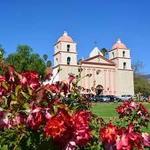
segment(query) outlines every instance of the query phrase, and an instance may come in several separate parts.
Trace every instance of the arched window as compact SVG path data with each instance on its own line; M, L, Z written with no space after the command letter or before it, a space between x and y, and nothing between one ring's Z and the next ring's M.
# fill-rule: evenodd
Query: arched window
M114 59L114 52L112 52L112 56Z
M56 66L58 63L58 58L56 58Z
M125 51L123 51L122 55L123 53L123 57L125 57Z
M70 57L67 57L67 65L70 65L71 59Z
M126 62L124 62L123 65L123 69L126 69Z
M67 52L71 51L70 50L70 45L68 43L67 48Z

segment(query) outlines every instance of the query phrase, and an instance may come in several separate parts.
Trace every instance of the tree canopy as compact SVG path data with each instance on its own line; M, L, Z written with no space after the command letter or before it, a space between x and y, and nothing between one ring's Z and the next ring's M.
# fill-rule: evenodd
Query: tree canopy
M102 48L101 51L104 57L106 57L107 53L108 55L108 50L106 48Z
M149 96L150 94L150 84L148 80L148 79L145 78L140 72L140 71L143 67L144 66L142 62L138 61L136 62L132 65L132 67L134 71L134 84L135 94L140 94L144 96Z
M2 46L1 44L0 46L0 59L2 59L5 53L5 51L3 47Z
M7 58L5 59L6 63L7 63L14 66L18 72L21 72L29 70L36 71L43 77L44 76L44 72L47 66L46 61L41 58L39 54L35 53L33 53L33 51L31 47L27 45L20 45L17 47L17 51L15 53L9 54Z
M150 94L150 82L149 84L148 79L145 78L141 75L135 75L134 79L135 93L138 93L136 94L140 93L145 96L149 96Z

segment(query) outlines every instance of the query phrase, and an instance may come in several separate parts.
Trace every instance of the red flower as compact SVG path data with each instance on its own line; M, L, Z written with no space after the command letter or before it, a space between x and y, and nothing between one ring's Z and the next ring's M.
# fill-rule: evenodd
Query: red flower
M91 137L91 132L89 126L89 122L91 118L91 116L90 112L86 111L78 111L73 117L73 119L72 119L74 127L75 141L77 144L78 145L82 146L87 144L90 141Z
M134 122L138 122L138 124L143 126L147 126L147 122L149 122L150 120L150 115L149 113L143 105L139 103L132 101L129 101L125 102L116 108L116 110L118 113L120 118L128 117L128 121L129 120L133 122L134 119Z
M131 146L129 142L129 139L127 135L123 133L121 137L118 136L118 138L116 142L116 149L119 150L131 150Z
M23 86L29 86L32 90L36 90L40 85L39 80L38 73L32 71L28 71L26 72L25 72L21 74L21 78L20 81Z
M83 128L89 128L89 122L91 118L91 116L90 112L86 111L79 111L75 113L73 117L73 123L75 127L76 129L77 127L77 129L82 127Z
M116 141L118 132L118 128L114 125L113 125L110 123L106 125L106 127L100 129L100 133L99 136L100 134L100 139L101 139L103 143L114 144Z
M136 102L132 101L130 102L129 103L129 107L134 108L132 109L136 109L138 105Z
M66 110L60 109L56 115L50 118L48 122L46 123L45 130L46 135L49 136L54 137L52 138L57 139L63 137L66 133L66 131L68 131L70 124L70 118L69 114L65 111Z
M49 111L51 109L49 108L45 108L44 111L44 115L46 120L48 120L52 117Z
M130 103L132 102L128 101L125 101L124 103L116 108L116 110L119 114L121 118L122 117L130 114L133 109L132 104L130 107Z
M89 119L90 117L89 112L84 111L80 111L74 114L72 118L64 109L59 109L57 114L51 118L50 118L45 127L45 132L47 136L50 136L54 138L57 142L66 147L66 146L68 147L70 146L74 148L77 145L82 146L86 144L90 141L91 137L91 133L89 127ZM75 142L74 146L72 146L68 143L71 141Z
M5 95L6 91L6 89L4 89L1 85L0 87L0 96L1 96Z
M119 129L120 131L119 130L116 142L116 146L117 150L131 150L135 148L142 149L142 137L140 133L134 131L134 127L133 125L129 125L128 129L123 128Z
M82 127L80 128L75 130L75 141L77 145L82 146L86 145L91 139L92 138L90 129L82 129Z
M8 113L4 111L0 111L0 128L5 128L9 127L9 122Z
M148 120L150 120L150 115L147 109L141 104L140 103L137 110L137 114L144 118Z
M25 124L26 120L26 115L24 114L19 113L11 120L10 121L12 127L15 126L20 125L23 124L21 125Z
M0 83L6 81L5 77L0 75Z
M44 119L43 112L42 114L42 109L39 107L36 108L32 110L31 111L27 119L27 125L33 129L35 129L35 130L39 128L39 126L43 123Z
M67 129L65 125L65 122L58 117L56 116L55 116L51 118L50 119L47 123L45 127L45 132L47 136L52 136L50 137L57 138L63 136L64 133Z
M45 87L46 90L53 93L60 93L60 91L59 87L55 84L46 84Z
M72 74L69 74L68 80L69 82L69 84L71 84L75 78L76 77Z

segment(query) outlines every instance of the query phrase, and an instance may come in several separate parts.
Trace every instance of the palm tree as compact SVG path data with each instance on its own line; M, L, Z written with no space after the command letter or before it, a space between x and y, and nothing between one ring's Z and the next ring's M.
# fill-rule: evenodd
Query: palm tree
M46 64L48 66L46 67L51 67L52 65L51 61L49 59Z
M48 57L47 53L46 55L45 53L43 56L44 61L47 61Z

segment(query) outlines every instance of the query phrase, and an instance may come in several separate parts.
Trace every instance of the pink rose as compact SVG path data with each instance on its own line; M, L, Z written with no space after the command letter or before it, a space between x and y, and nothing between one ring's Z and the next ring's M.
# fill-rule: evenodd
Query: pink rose
M9 127L9 120L8 116L9 114L8 113L4 111L0 111L0 128L4 128L7 127L5 128Z
M143 140L144 146L150 147L150 134L146 133L142 133Z
M42 114L42 109L39 107L36 108L32 110L31 111L28 117L27 118L27 125L33 129L35 129L35 130L39 128L39 126L43 123L44 119L43 112Z

